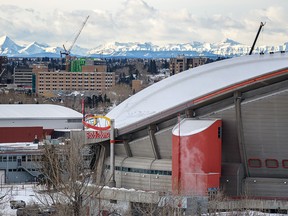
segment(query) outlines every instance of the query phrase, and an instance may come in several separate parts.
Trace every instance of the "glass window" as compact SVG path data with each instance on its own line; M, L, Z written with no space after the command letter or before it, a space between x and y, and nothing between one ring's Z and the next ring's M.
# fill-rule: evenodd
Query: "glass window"
M27 155L27 161L32 161L32 155Z
M248 166L252 168L260 168L262 166L261 161L260 159L249 159L248 162Z
M274 159L266 159L265 162L266 167L269 168L278 168L279 167L278 162L278 160Z
M288 160L282 160L282 167L284 168L288 168Z

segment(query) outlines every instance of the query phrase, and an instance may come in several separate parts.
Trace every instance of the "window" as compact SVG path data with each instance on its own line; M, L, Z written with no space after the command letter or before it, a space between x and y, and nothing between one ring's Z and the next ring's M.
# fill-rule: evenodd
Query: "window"
M222 128L220 127L218 127L218 138L221 139L222 137Z
M22 161L26 162L26 156L22 156Z
M249 159L248 162L248 166L252 168L260 168L262 166L261 161L260 159Z
M279 167L278 160L274 159L266 159L265 162L266 167L269 168L278 168Z
M140 168L136 168L122 167L115 166L115 170L120 171L126 172L130 172L142 174L152 174L156 175L154 174L163 175L172 175L172 171L156 170L144 169ZM106 169L110 169L110 166L108 165L106 165Z
M282 160L282 167L284 168L288 168L288 160Z
M27 155L27 161L32 161L32 155Z
M67 122L70 123L77 123L82 122L82 119L68 119Z

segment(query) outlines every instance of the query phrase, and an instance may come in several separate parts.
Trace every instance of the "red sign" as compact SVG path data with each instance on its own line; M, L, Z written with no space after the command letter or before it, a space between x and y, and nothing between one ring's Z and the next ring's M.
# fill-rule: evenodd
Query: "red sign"
M108 130L104 131L87 131L86 134L86 138L89 139L100 139L109 138L110 136L110 131Z

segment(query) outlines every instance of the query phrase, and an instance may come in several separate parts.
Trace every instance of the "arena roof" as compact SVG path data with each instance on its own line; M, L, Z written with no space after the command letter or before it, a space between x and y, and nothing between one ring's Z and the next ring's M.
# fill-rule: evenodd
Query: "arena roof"
M242 87L257 81L267 79L271 76L277 76L277 71L281 71L287 73L288 61L288 53L274 53L276 54L254 55L242 56L207 64L194 68L188 70L172 76L150 86L127 99L108 113L107 117L115 120L115 127L119 129L132 125L137 125L137 123L152 116L161 115L166 111L182 104L187 105L193 103L207 97L215 97L215 92L225 91L238 86Z
M1 104L0 107L0 120L3 119L57 119L82 118L82 114L72 109L62 106L58 105L46 104Z

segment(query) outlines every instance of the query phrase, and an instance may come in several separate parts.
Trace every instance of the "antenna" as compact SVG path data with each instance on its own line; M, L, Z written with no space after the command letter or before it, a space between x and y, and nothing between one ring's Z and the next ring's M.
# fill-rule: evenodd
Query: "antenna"
M265 21L265 23L261 22L257 33L254 41L250 51L249 54L250 55L251 55L253 51L258 38L260 32L262 28L266 23Z

